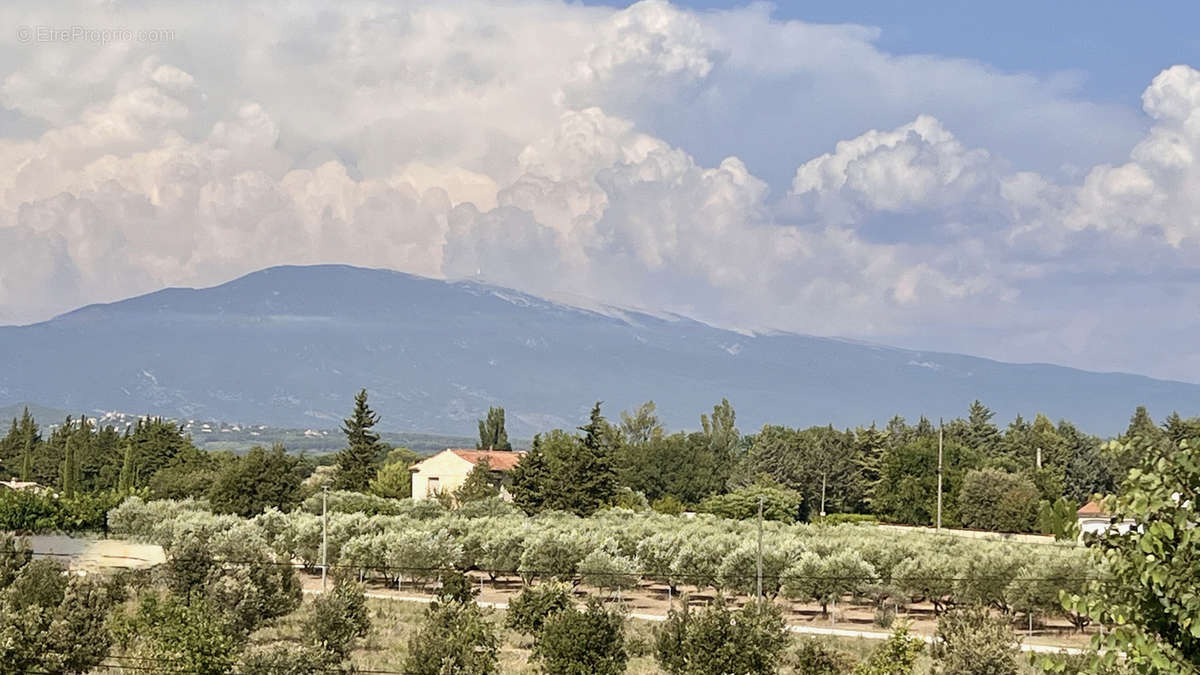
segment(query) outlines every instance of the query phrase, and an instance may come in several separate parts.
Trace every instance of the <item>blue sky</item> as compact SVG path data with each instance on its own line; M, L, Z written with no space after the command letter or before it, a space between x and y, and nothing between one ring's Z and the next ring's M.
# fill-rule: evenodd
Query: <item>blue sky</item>
M28 40L19 30L0 38L0 323L33 322L79 306L180 285L209 286L273 264L348 263L448 279L477 278L539 295L676 313L743 330L786 330L911 347L1200 381L1200 197L1200 9L1192 3L1062 2L780 3L776 6L657 0L599 6L564 0L410 0L402 3L247 0L114 2L14 0L0 4L0 25L117 27L169 35L164 40Z
M1191 2L1155 2L1137 3L1115 0L1052 2L1021 0L1001 2L865 0L852 2L824 2L802 1L774 3L774 17L820 23L853 23L881 28L878 47L895 54L928 54L975 59L1001 69L1045 74L1067 72L1079 77L1080 91L1089 98L1140 107L1139 96L1146 83L1165 67L1181 63L1195 63L1200 55L1200 4ZM684 0L675 4L701 10L740 7L750 3L718 0ZM604 2L588 0L585 4L627 7L628 1Z

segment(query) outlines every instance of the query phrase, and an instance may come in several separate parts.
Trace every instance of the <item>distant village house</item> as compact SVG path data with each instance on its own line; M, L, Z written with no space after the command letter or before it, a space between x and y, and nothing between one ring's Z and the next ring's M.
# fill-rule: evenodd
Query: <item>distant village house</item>
M48 489L35 482L21 481L14 477L8 481L0 481L0 491L8 490L19 491L25 491L35 493L42 493Z
M1096 500L1092 500L1077 510L1077 520L1081 537L1086 534L1100 534L1106 532L1112 523L1113 518L1112 514L1108 513L1101 502ZM1134 520L1126 519L1116 525L1118 533L1125 534L1134 524Z
M461 487L470 473L484 458L488 461L493 483L498 489L502 498L510 500L511 496L504 487L504 476L516 466L524 452L514 451L494 451L463 449L447 449L411 466L412 494L413 499L424 499L434 497L439 493L451 493Z

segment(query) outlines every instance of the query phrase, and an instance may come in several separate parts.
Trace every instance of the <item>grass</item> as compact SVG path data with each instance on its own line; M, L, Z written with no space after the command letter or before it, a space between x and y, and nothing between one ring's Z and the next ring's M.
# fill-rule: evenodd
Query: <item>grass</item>
M367 599L372 626L369 636L361 641L351 657L350 664L361 670L402 672L411 636L417 631L423 618L426 604L376 599ZM496 626L501 638L500 665L501 673L530 674L538 672L536 665L530 661L533 643L530 637L504 628L504 610L484 610ZM627 648L632 653L626 672L630 675L661 675L665 672L658 667L653 656L653 632L658 624L631 619L627 625ZM300 621L307 608L308 597L303 608L254 634L251 642L265 642L300 639ZM792 644L798 644L801 639L817 640L850 654L857 660L863 660L882 643L874 640L830 637L792 636ZM917 674L932 673L932 661L925 655L918 664ZM799 675L789 664L779 670L784 675ZM1022 673L1037 672L1023 662Z

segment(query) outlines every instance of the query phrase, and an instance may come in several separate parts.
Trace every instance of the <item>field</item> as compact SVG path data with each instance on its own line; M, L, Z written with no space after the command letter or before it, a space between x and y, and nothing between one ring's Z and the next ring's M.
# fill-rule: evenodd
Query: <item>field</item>
M425 608L421 603L392 601L372 598L368 600L372 629L351 656L350 662L359 672L380 675L402 672L410 638L417 630ZM500 665L502 673L529 674L539 672L530 662L532 639L524 635L504 628L504 611L499 609L490 611L489 617L500 629L502 640L500 651ZM658 675L664 672L657 665L653 656L652 636L655 625L651 622L631 618L627 626L627 648L630 653L628 675ZM300 625L298 619L305 611L301 610L254 634L250 642L265 644L280 641L300 641ZM849 638L813 638L819 639L859 658L864 657L878 644L873 641ZM121 657L111 657L108 662L115 666L96 672L113 674L127 672L114 664L125 663L128 669L130 661L122 661ZM929 658L922 658L918 665L918 674L930 673L931 664ZM794 668L786 666L779 671L786 675L800 675Z
M661 615L685 593L696 603L720 594L737 601L753 593L757 582L756 524L701 515L693 518L613 509L587 519L554 512L529 519L502 502L486 502L450 512L433 501L387 500L335 492L329 496L328 564L337 573L357 575L374 595L386 596L426 596L446 570L467 570L482 588L481 600L503 604L525 584L555 580L571 583L578 592L618 598L631 614ZM910 622L917 633L933 634L938 611L960 604L984 605L1010 617L1028 644L1080 647L1088 640L1084 622L1059 607L1058 591L1080 589L1094 574L1083 549L1071 543L970 538L919 530L901 532L870 525L820 526L766 522L763 528L763 590L787 609L787 621L793 626L883 632L895 616ZM199 502L143 502L134 497L109 514L112 533L159 543L169 551L205 549L230 566L263 555L264 548L279 560L313 572L320 565L322 525L318 497L290 515L271 510L251 520L212 514Z

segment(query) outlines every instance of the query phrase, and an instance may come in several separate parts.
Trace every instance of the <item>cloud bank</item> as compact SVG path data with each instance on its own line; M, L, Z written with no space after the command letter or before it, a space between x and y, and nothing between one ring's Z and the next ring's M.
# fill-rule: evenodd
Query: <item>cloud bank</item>
M0 52L0 253L0 322L33 322L87 302L108 301L170 285L209 285L268 265L342 262L447 278L478 278L548 296L586 296L605 303L679 312L730 327L787 330L1199 380L1200 352L1187 338L1197 327L1197 251L1200 243L1200 72L1184 64L1167 68L1147 85L1141 114L1083 101L1059 79L998 72L983 64L934 56L896 57L876 49L874 28L776 21L765 6L701 14L651 0L620 10L539 1L388 4L353 0L330 8L314 1L195 4L81 3L49 9L20 1L0 9L2 25L119 27L172 30L170 40L56 41L5 39Z

